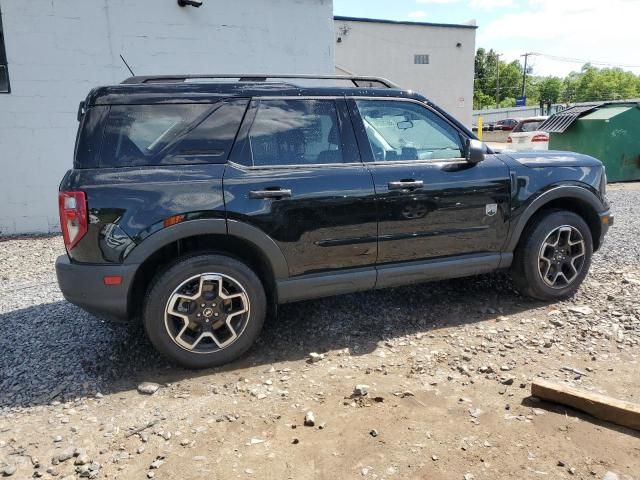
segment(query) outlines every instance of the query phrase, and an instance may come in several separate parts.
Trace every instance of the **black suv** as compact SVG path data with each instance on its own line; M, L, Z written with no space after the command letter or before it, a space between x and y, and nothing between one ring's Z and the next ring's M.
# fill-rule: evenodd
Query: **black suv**
M67 252L56 261L60 289L69 301L97 315L123 319L141 317L154 347L184 366L195 368L223 364L243 354L259 335L267 310L280 303L439 279L465 276L510 268L517 290L536 299L553 300L573 294L587 274L591 260L613 220L605 197L606 179L601 161L583 155L561 152L496 153L479 142L467 128L419 94L400 89L384 79L358 77L258 76L239 77L217 76L132 77L120 85L95 88L81 104L74 164L61 181L59 197L61 224Z

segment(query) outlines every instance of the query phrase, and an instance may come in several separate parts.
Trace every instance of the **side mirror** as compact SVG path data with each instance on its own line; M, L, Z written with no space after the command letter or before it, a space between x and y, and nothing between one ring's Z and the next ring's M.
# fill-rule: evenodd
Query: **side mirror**
M474 139L467 139L466 146L466 150L465 155L466 161L472 164L477 164L485 159L485 155L486 149L484 143L478 140Z

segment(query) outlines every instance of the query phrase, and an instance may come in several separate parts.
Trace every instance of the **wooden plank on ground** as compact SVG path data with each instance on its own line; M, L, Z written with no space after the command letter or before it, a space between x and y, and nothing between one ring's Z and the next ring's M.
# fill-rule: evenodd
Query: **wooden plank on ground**
M640 431L640 405L606 396L543 380L535 380L532 384L531 391L532 395L544 400L565 405L587 413L597 418L622 426Z

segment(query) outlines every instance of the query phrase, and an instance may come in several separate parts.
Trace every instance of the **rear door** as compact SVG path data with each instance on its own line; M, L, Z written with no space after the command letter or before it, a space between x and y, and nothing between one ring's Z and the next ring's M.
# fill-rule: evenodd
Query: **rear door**
M508 167L493 155L487 155L485 160L477 164L469 164L463 157L463 137L461 132L435 111L416 101L393 99L348 99L360 146L375 183L379 228L378 263L382 264L488 252L498 253L507 235L510 184Z
M344 98L279 98L254 99L245 118L224 175L224 196L228 219L244 222L259 228L276 241L287 261L290 275L295 276L331 270L371 266L370 284L364 287L373 287L375 280L374 266L377 252L377 231L374 188L371 175L361 161Z

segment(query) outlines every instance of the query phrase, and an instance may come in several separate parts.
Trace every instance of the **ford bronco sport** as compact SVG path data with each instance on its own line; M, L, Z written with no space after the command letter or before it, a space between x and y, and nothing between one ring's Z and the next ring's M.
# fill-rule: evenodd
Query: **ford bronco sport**
M59 286L67 300L97 315L120 319L141 318L153 346L179 364L196 369L230 362L247 350L260 333L267 309L286 302L509 269L517 290L526 295L549 302L573 294L587 274L593 252L597 250L613 220L605 197L606 175L600 160L567 152L496 153L478 141L467 128L418 93L400 89L384 79L359 77L243 76L175 76L133 77L118 85L95 88L81 104L73 167L62 179L59 195L60 221L67 253L56 260Z

